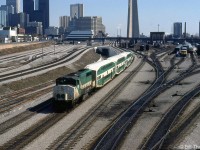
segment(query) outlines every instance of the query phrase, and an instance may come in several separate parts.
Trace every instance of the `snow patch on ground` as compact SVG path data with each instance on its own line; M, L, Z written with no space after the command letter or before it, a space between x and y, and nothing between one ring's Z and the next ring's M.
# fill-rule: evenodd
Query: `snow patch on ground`
M62 55L47 55L49 56L44 56L37 59L29 63L29 64L31 68L43 65L57 60L63 56L64 55L60 56Z

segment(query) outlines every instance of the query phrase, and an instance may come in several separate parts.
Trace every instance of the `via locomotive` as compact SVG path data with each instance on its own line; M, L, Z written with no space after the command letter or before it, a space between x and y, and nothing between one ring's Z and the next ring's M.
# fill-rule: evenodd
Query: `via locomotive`
M106 60L101 61L90 64L85 67L85 68L74 73L69 74L65 76L60 77L56 79L56 85L53 89L53 103L56 109L62 109L60 110L66 109L69 105L70 107L72 106L79 101L83 100L85 96L89 94L92 91L97 88L103 87L106 83L113 79L117 74L119 74L127 67L131 64L134 58L134 56L132 52L123 52L118 55L114 56L111 57Z

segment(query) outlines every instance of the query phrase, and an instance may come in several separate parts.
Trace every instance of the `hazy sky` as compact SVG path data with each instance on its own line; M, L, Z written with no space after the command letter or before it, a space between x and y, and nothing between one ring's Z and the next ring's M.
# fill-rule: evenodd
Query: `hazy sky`
M172 26L174 22L187 22L187 31L191 34L195 34L199 32L200 10L200 0L138 0L138 9L139 17L140 33L143 33L148 36L150 31L158 31L158 23L159 25L160 31L164 31L168 33L172 33ZM50 0L50 25L58 26L59 16L70 15L70 4L80 3L84 3L84 16L102 16L103 20L103 23L106 27L106 31L112 36L116 36L118 29L118 33L121 29L122 36L126 36L127 26L128 1L129 0ZM5 0L0 0L0 5L5 4ZM22 8L22 1L21 6Z

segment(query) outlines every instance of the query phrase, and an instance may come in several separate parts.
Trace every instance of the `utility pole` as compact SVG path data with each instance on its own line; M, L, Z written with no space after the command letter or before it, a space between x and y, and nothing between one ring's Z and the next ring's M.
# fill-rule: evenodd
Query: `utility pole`
M159 27L160 25L158 23L158 33L159 31Z

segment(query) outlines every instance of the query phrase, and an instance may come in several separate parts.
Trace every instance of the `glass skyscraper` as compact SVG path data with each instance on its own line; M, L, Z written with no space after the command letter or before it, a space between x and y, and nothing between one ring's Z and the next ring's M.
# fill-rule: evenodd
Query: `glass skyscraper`
M7 6L11 6L11 4L14 8L14 12L16 13L19 13L20 11L20 0L6 0L6 4Z

